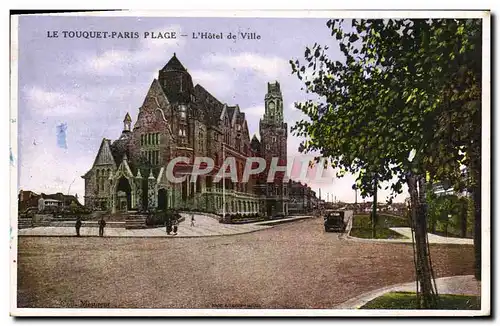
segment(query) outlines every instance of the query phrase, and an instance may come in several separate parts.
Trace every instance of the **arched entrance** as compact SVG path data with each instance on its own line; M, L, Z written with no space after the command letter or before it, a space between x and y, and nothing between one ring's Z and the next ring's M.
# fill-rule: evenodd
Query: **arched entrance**
M158 198L157 202L158 204L157 208L160 210L165 210L167 207L167 193L166 189L162 188L158 190Z
M119 211L126 211L131 210L131 203L132 205L131 196L131 187L129 182L127 178L123 177L121 177L118 182L116 190L117 199L117 203L116 203L118 212Z

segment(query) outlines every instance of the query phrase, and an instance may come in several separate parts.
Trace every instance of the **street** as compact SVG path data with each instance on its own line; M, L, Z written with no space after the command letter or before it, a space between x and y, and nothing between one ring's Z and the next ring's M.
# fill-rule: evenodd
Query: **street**
M51 307L162 308L321 308L328 309L366 292L397 283L414 281L413 250L411 244L375 243L346 240L335 233L325 233L321 219L316 218L288 223L252 233L227 236L188 238L124 238L20 237L18 263L18 307ZM431 245L432 260L437 277L473 274L473 246L450 245Z

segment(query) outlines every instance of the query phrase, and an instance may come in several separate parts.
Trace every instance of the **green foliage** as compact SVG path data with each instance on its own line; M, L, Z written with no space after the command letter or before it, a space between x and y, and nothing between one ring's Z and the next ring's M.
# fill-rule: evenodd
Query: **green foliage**
M390 227L408 227L408 220L404 218L382 214L378 214L378 222L376 226L375 239L402 239L406 237L394 231L390 230ZM354 237L363 238L373 238L372 231L372 225L370 215L355 215L353 219L353 223L350 235Z
M457 237L461 235L462 223L467 222L465 236L471 236L473 221L473 212L470 211L473 204L471 199L467 197L459 197L456 195L443 195L439 196L430 191L427 193L428 215L428 231L434 233L449 236L453 236ZM466 214L466 220L462 222L462 214Z
M369 302L360 308L363 309L418 309L416 294L408 292L389 292ZM457 295L441 294L438 299L438 305L437 309L456 310L478 310L481 308L479 296Z
M305 139L300 148L304 152L318 152L321 156L329 158L332 166L346 172L359 173L357 184L362 196L371 195L374 191L372 181L374 172L380 182L388 181L394 194L400 193L409 173L415 175L428 175L431 180L449 180L457 188L463 188L459 165L469 166L470 161L479 155L476 150L480 133L481 57L481 21L441 19L431 20L410 19L394 20L352 20L351 26L346 26L345 20L328 20L327 26L335 37L345 61L328 59L328 47L315 44L304 52L305 62L290 60L293 73L304 82L304 89L319 96L320 100L295 104L310 119L297 122L291 131ZM415 155L410 161L409 154L413 151Z
M165 225L167 221L174 222L174 220L181 220L181 216L177 211L171 210L168 210L164 211L159 211L151 213L147 216L146 221L146 225L151 226L163 226Z

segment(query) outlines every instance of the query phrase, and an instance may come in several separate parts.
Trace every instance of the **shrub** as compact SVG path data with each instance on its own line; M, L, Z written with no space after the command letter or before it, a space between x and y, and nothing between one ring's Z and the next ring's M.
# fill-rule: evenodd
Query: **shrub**
M151 226L161 226L165 225L168 220L172 221L181 219L181 216L177 211L173 210L168 210L166 211L161 211L153 212L148 215L146 219L146 225Z

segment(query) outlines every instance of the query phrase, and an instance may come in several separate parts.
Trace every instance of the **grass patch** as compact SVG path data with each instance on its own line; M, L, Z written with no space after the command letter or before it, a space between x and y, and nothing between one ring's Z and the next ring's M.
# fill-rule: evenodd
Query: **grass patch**
M402 235L387 228L376 228L375 240L376 239L402 239L407 238ZM351 230L350 235L354 237L372 239L372 229L370 228L354 228L354 226Z
M378 223L376 227L376 234L375 239L402 239L407 238L402 235L389 229L391 227L408 227L408 221L404 218L395 216L380 214L378 217ZM354 237L372 239L372 233L371 220L369 215L355 215L353 219L353 224L350 235Z
M409 292L390 292L374 299L363 306L359 309L417 309L416 298L416 294ZM449 310L480 310L480 296L456 295L443 294L438 296L438 309Z

